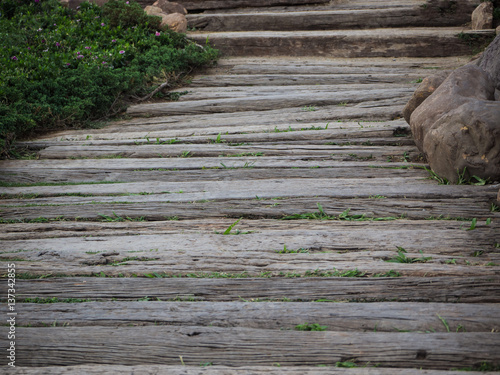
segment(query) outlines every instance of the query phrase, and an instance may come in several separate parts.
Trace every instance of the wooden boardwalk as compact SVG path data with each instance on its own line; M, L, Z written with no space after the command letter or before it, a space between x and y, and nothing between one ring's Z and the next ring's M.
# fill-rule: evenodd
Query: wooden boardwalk
M234 0L235 8L227 1L190 1L192 37L202 43L208 38L227 55L216 67L197 74L177 102L141 104L128 108L128 118L101 129L60 132L23 144L38 153L34 160L0 160L0 246L2 302L7 300L7 264L16 264L16 367L7 374L267 374L312 375L346 373L355 375L400 374L453 374L462 369L489 371L500 370L500 232L499 185L444 185L432 178L400 113L421 79L440 69L452 69L468 62L473 48L455 35L463 30L460 10L431 18L421 0L380 1ZM4 354L10 343L5 324L0 327L0 347ZM9 360L2 354L0 361L1 373ZM1 311L7 316L6 302Z

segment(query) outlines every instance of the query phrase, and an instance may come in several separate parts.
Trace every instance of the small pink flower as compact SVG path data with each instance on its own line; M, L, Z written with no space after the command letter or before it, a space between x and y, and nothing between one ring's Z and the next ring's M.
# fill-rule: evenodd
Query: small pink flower
M107 62L103 61L102 64L107 64Z
M124 54L125 52L126 51L122 50L118 52L121 54Z
M29 47L26 49L31 50L31 48Z
M64 64L67 66L68 66L72 65L69 63Z
M40 0L35 0L35 3L38 3L39 1Z
M105 26L105 23L101 23L101 26Z
M160 36L160 32L156 32L155 34L156 36Z
M78 55L77 58L79 59L84 58L84 55Z
M113 39L112 41L113 43L116 42L116 39Z
M57 26L55 23L52 25Z
M86 45L85 49L91 49L91 47L87 46Z
M11 59L15 61L19 60L18 59L16 56L12 56Z
M126 4L129 4L129 1L126 1Z
M58 42L56 42L56 46L59 47L60 47L60 43Z

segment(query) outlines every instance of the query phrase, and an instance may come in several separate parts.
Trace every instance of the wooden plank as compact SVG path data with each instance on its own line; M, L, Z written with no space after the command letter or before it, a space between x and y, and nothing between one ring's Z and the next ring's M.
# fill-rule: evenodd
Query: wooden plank
M266 69L271 68L274 64L274 72L279 72L280 69L284 69L283 74L287 74L286 69L302 67L305 71L301 74L319 74L322 72L328 74L341 74L362 73L373 74L372 69L383 69L376 72L381 73L399 73L411 71L428 71L428 69L455 69L463 65L469 61L469 58L463 56L443 57L415 57L413 58L403 57L395 59L392 57L378 57L342 58L318 56L306 56L302 57L288 56L266 56L262 57L250 56L221 57L216 66L208 68L202 71L216 72L229 71L234 68L244 66L256 69L260 67ZM334 71L328 71L325 67L332 67ZM254 71L248 74L262 73L264 72ZM294 73L300 73L296 69Z
M329 85L350 84L359 83L363 84L384 83L404 83L408 84L412 81L420 79L426 73L409 71L405 73L381 73L374 75L357 73L359 74L299 74L291 76L287 74L239 74L199 75L193 78L188 87L215 87L252 86L270 86L279 85L283 86L302 85L309 85L317 83L321 85Z
M286 298L292 301L315 301L321 299L336 301L369 301L373 302L388 301L395 301L467 303L500 303L500 277L487 275L470 277L445 277L365 278L222 278L99 278L79 277L38 279L34 280L16 280L18 299L33 298L57 298L61 299L74 298L78 299L132 301L146 297L163 300L211 301L215 302L232 301L282 300Z
M185 182L192 181L199 181L202 177L204 181L239 180L255 180L269 178L270 174L275 178L371 178L375 177L384 178L405 176L414 178L419 177L423 179L428 178L428 172L422 169L413 168L403 169L392 169L387 162L387 168L378 168L362 165L355 168L351 166L334 168L320 168L278 169L269 170L265 169L246 168L242 169L178 170L143 169L138 171L127 169L108 170L104 168L98 169L85 169L79 168L71 170L63 170L55 168L46 168L32 169L27 167L19 168L9 168L9 172L0 176L0 181L22 183L37 183L42 182L63 184L67 182L76 183L106 181L127 182L148 181L166 181L170 182L181 181Z
M491 196L485 196L474 198L449 198L425 199L401 198L397 199L373 198L364 199L360 198L334 199L323 197L276 199L271 198L255 200L224 200L184 202L176 202L154 204L156 209L151 210L151 203L120 203L120 196L115 203L92 203L82 206L75 207L59 205L52 208L43 204L43 199L39 198L32 200L23 199L18 201L18 205L27 207L6 209L0 207L0 215L4 219L11 215L12 220L44 218L60 220L63 214L65 220L73 219L78 220L88 219L93 220L102 220L102 215L128 217L137 219L141 217L145 220L163 220L174 217L180 220L210 218L238 218L243 217L251 219L280 219L285 216L290 215L317 212L317 203L320 202L328 214L337 216L349 208L352 215L366 215L366 217L403 217L413 220L428 220L432 218L458 218L483 220L492 219L500 219L500 214L491 212ZM0 205L5 201L0 200ZM46 201L51 202L51 198Z
M256 375L264 374L277 375L287 374L292 375L313 375L336 374L345 374L347 369L331 367L323 368L302 366L298 367L284 366L246 366L238 367L216 366L211 365L206 367L194 366L137 365L133 366L115 365L95 365L32 367L18 367L9 369L9 373L19 375L61 375L65 374L80 375L112 375L118 373L125 375L134 375L138 374L151 375L167 374L176 375ZM357 375L397 375L401 373L401 369L381 368L350 368L348 374ZM455 371L426 370L420 369L405 369L405 374L412 375L463 375L463 372ZM483 375L494 374L494 372L477 372L473 371L467 373L471 375Z
M114 133L111 137L116 138L120 136L116 133L126 132L132 129L135 132L143 132L140 138L149 137L148 133L152 133L156 131L175 130L185 130L184 136L195 135L198 129L209 128L212 133L217 126L216 132L211 134L226 133L220 128L226 128L227 132L232 127L241 127L255 125L268 125L267 130L271 131L283 124L285 129L294 124L299 124L300 128L309 123L320 122L324 124L347 120L352 121L358 120L371 122L380 120L387 121L402 118L402 110L408 101L403 98L399 104L387 103L383 100L343 106L330 106L318 107L316 111L304 111L304 107L294 108L287 108L279 110L257 111L239 112L237 117L230 113L221 113L204 115L178 116L161 116L149 118L138 118L116 123L117 124L101 129L80 131L77 136L64 137L69 131L56 133L48 139L57 140L71 139L92 140L94 134L107 134Z
M121 202L165 203L172 202L190 202L199 200L248 199L262 198L311 197L318 196L334 198L366 198L374 196L397 198L409 197L414 199L471 198L480 193L494 201L499 187L492 185L481 186L461 185L438 185L433 181L425 179L405 177L381 178L355 179L290 179L286 180L274 179L232 181L176 182L168 182L152 181L145 183L88 184L59 186L55 189L51 186L15 187L0 188L0 194L36 194L40 196L69 195L81 195L90 194L101 197L70 196L53 199L52 203L91 203L95 201L104 203ZM196 161L192 158L187 158L185 163L194 162L191 166L187 165L182 169L190 169L198 163L206 163L197 169L216 167L222 169L221 162L228 168L244 168L251 169L251 163L257 167L265 166L265 160L260 166L256 158L245 158L241 161L227 160L223 158L213 162ZM171 169L167 162L174 159L159 159L164 161L162 167L155 163L145 167L136 166L136 169ZM325 167L329 165L322 161L306 162L296 160L297 166L305 167L301 163L309 163L312 168ZM133 162L140 159L109 159L110 169L118 161L128 161ZM91 159L71 160L76 165L80 162L97 162ZM4 199L0 204L6 206L9 201ZM46 160L50 162L63 162L66 160ZM118 200L116 196L105 196L122 194ZM70 167L66 164L61 164L62 168ZM83 169L87 163L82 164Z
M366 277L376 275L384 275L396 272L405 277L416 277L500 275L499 256L486 256L480 260L460 255L458 262L453 256L441 256L428 253L407 253L407 257L414 258L427 257L428 262L415 264L383 262L398 255L396 251L376 252L362 252L355 254L294 254L290 255L274 254L258 251L241 252L225 249L225 254L201 251L194 253L181 248L177 251L161 252L153 248L148 252L134 250L103 252L99 246L92 246L92 252L101 252L93 257L82 253L68 256L67 249L59 248L55 251L41 249L32 256L25 252L21 254L16 253L16 271L20 273L41 276L53 275L70 276L83 276L104 275L108 277L129 277L159 274L168 276L209 277L213 274L234 275L244 274L248 277L258 277L262 275L266 277L277 276L302 277L310 274L323 276L337 272L348 273L357 270L357 274ZM2 261L9 261L9 257L2 256ZM452 260L457 264L443 264ZM486 266L491 263L497 266Z
M240 157L257 155L264 156L277 156L298 155L317 156L321 155L327 158L337 160L374 160L385 161L389 158L400 161L405 161L403 155L409 160L418 160L420 153L416 146L366 146L304 145L269 145L254 144L246 146L242 145L236 148L222 144L203 145L167 144L165 145L143 145L139 147L135 145L113 146L99 145L95 146L89 145L82 146L74 145L66 145L50 146L38 152L41 159L59 159L98 158L116 156L130 158L184 157L187 152L189 157L215 157L227 156Z
M390 303L333 303L255 302L199 302L195 303L183 302L97 302L36 304L30 303L22 304L22 314L16 319L18 326L46 326L54 323L71 326L110 326L147 325L241 327L260 329L293 329L297 325L309 322L325 326L328 331L355 332L389 332L404 331L445 332L449 330L453 332L491 332L500 330L500 322L498 318L498 304ZM439 317L445 318L448 328L443 324Z
M244 328L143 326L111 328L105 327L78 327L16 328L16 334L18 338L16 364L22 366L74 365L89 363L135 365L139 363L175 365L179 363L179 356L187 366L208 362L223 365L237 366L243 363L251 365L271 365L276 362L284 365L325 364L335 365L336 362L354 358L359 363L376 363L380 366L441 369L471 366L483 361L497 363L500 359L500 336L489 333L362 333L275 331ZM6 328L2 327L1 345L6 345ZM380 355L380 348L383 343L384 353Z
M324 94L321 96L327 96L334 92L339 93L343 92L348 93L353 91L378 90L397 90L414 91L418 85L407 81L403 83L373 83L357 84L352 82L344 84L338 84L334 85L322 84L282 86L277 84L269 86L248 85L225 87L202 87L196 88L186 87L186 90L182 89L178 89L174 92L182 93L177 101L191 101L200 100L238 98L267 97L285 96L291 98L303 95L307 95L311 96L315 95Z
M215 142L217 134L221 134L221 141L230 144L253 142L311 142L311 144L335 139L341 143L362 138L364 143L378 137L396 137L395 142L409 142L409 125L401 120L379 122L375 123L363 121L349 122L334 122L330 121L312 122L295 121L291 123L259 124L251 124L251 119L245 118L250 122L246 125L232 125L227 120L219 119L224 125L213 123L213 119L207 118L208 124L192 123L192 128L188 128L182 123L168 123L168 129L154 118L150 119L139 118L122 123L119 123L127 128L119 132L117 128L113 125L104 129L100 132L90 130L86 131L60 132L57 137L38 141L20 143L21 147L43 148L53 142L58 144L77 141L90 145L104 140L117 142L121 140L128 140L133 139L134 144L153 143L157 142L157 137L161 142L170 141L175 138L184 143L200 143ZM130 129L134 124L139 127L147 125L149 130L139 130ZM314 128L318 130L305 130ZM321 111L321 107L316 110ZM302 108L301 113L305 112Z
M220 246L220 240L236 249L252 249L250 242L256 240L260 249L274 249L281 250L285 244L290 248L309 248L313 251L333 250L342 251L357 251L365 249L367 245L351 246L354 237L358 237L357 242L370 243L369 248L377 250L394 250L397 244L415 252L422 249L452 254L455 248L469 248L472 253L475 241L480 246L495 245L484 238L485 233L495 234L498 225L496 219L488 226L479 221L476 225L479 230L469 231L461 230L470 223L444 220L428 220L424 221L402 220L382 222L372 221L342 221L296 220L285 221L269 220L242 220L234 230L247 231L258 231L259 236L246 235L245 242L250 241L246 246L241 244L241 237L214 235L214 231L224 231L236 220L232 219L213 218L212 220L194 220L142 222L121 221L113 222L78 222L66 221L43 223L3 224L0 236L2 240L27 239L52 239L74 237L72 246L81 241L93 241L88 236L103 238L104 242L111 236L149 235L160 235L156 239L160 248L169 248L161 236L171 235L185 247L189 247L193 242L193 234L200 236L202 242L195 242L198 247L216 240L215 247ZM388 241L370 242L362 238L369 231L375 236L382 236L379 232L385 230ZM150 245L144 243L137 248L147 251L151 249ZM436 234L443 230L444 243L440 242L440 238ZM32 241L31 249L36 249L36 241ZM279 238L281 242L277 242L274 238ZM354 233L349 234L347 228ZM344 243L341 238L347 238ZM29 246L25 241L24 246Z
M447 12L439 13L427 12L422 8L417 6L388 8L383 9L333 10L282 12L211 13L212 14L196 14L188 15L188 23L190 27L205 31L258 31L262 30L277 31L352 29L357 29L409 27L435 27L460 26L464 23L470 21L465 12Z
M455 36L464 30L461 28L441 28L420 28L348 30L294 31L281 32L273 31L251 31L204 33L191 33L190 37L198 43L205 43L207 38L212 46L220 50L223 55L230 56L312 56L341 57L345 58L354 57L384 57L389 55L395 57L412 57L431 56L435 57L468 55L472 54L472 45ZM489 36L493 35L493 30L479 32L480 37L475 41L479 44L484 43Z
M205 99L203 100L185 101L132 105L127 108L127 114L134 116L145 116L180 115L195 114L218 113L228 113L250 111L259 111L274 110L277 108L285 108L311 106L322 106L337 105L343 103L359 103L376 100L394 100L395 105L402 98L408 101L414 91L412 88L388 89L358 90L350 91L310 93L302 94L271 94L264 96L250 96L243 98Z

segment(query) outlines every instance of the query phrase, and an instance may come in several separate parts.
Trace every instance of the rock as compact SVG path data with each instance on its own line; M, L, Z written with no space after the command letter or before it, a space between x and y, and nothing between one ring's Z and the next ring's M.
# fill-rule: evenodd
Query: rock
M414 93L412 97L403 110L403 115L408 124L410 123L410 116L418 106L440 86L444 80L448 77L451 72L450 70L444 70L446 71L441 71L431 76L425 78L418 87Z
M162 21L161 25L163 26L167 26L173 31L180 33L185 33L187 29L187 21L186 17L182 14L178 13L167 14L161 13Z
M143 10L149 15L158 16L162 18L161 27L163 28L167 27L176 32L181 33L185 33L187 29L187 21L186 17L182 14L178 13L166 14L161 8L154 6L148 6Z
M496 29L496 35L499 35L500 33L500 27L499 25Z
M154 6L146 6L144 9L145 13L149 15L157 16L161 16L161 15L163 12L161 8Z
M471 26L472 30L476 30L491 29L493 26L493 10L494 8L493 3L488 1L482 3L476 8L472 14L472 24Z
M466 177L475 176L494 181L500 180L500 102L494 100L495 88L494 84L489 73L474 64L468 64L452 72L448 77L412 114L410 120L410 126L417 145L426 158L434 172L452 182L457 182L459 173L463 172L465 167L467 172Z
M500 36L497 36L493 41L483 53L477 63L477 65L489 74L491 79L493 80L494 86L497 90L500 90Z
M163 13L168 14L179 13L183 15L187 15L187 10L181 5L178 3L174 2L170 2L166 0L157 0L153 5L153 6L158 7L162 9Z

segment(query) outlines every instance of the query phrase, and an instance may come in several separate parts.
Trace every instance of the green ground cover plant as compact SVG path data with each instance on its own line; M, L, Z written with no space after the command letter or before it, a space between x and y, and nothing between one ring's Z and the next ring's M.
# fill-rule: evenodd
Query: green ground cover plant
M185 36L160 27L161 18L154 16L148 16L134 0L111 0L102 7L86 2L75 10L68 9L55 0L1 0L0 5L0 139L0 155L6 156L9 147L16 138L25 137L33 133L70 127L90 127L93 121L118 113L130 102L153 91L152 84L168 81L170 86L197 67L213 63L219 53L207 45L201 46L189 40Z

